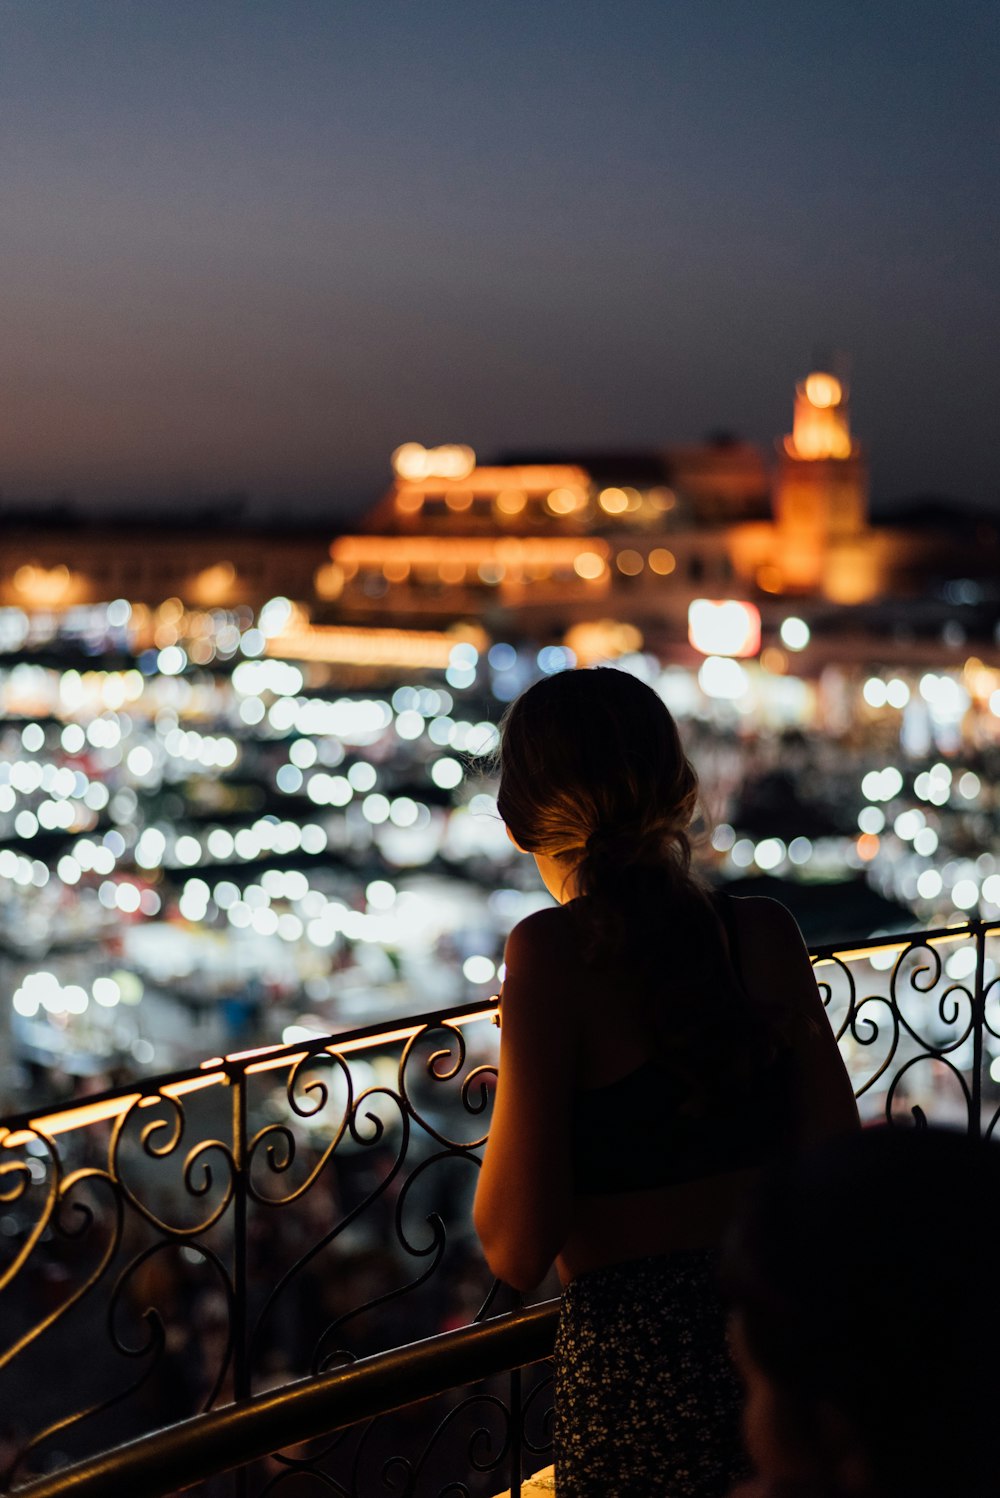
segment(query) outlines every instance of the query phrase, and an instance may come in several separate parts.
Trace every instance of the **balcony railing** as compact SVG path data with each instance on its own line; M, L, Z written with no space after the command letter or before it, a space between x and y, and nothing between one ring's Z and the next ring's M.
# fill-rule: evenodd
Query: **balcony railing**
M4 1122L0 1135L0 1394L3 1485L39 1494L59 1491L53 1474L73 1463L72 1492L171 1492L199 1479L205 1493L274 1491L291 1483L351 1495L439 1492L485 1495L514 1483L525 1454L544 1464L551 1404L545 1369L498 1378L501 1370L545 1355L554 1312L511 1314L482 1259L471 1226L470 1205L489 1112L498 1045L491 1004L204 1062L202 1066ZM1000 1112L1000 922L965 925L816 949L816 977L866 1117L942 1121L989 1135ZM229 1480L212 1474L240 1466Z
M382 1469L387 1491L415 1491L439 1440L459 1420L474 1431L465 1465L493 1490L503 1473L515 1495L520 1489L525 1456L536 1463L550 1447L547 1434L539 1446L528 1433L538 1394L547 1391L547 1381L537 1382L525 1399L520 1366L548 1357L552 1349L560 1302L554 1300L359 1361L347 1369L307 1379L189 1419L19 1488L24 1498L56 1498L71 1492L77 1498L162 1498L282 1450L285 1471L264 1485L263 1492L278 1488L281 1477L309 1476L311 1463L295 1456L293 1448L318 1437L328 1443L346 1428L362 1424L369 1435L376 1420L397 1409L454 1391L460 1385L508 1372L507 1390L467 1394L456 1400L415 1459L395 1456ZM457 1494L470 1491L468 1484L451 1481L446 1491ZM244 1473L237 1473L240 1488L245 1488Z

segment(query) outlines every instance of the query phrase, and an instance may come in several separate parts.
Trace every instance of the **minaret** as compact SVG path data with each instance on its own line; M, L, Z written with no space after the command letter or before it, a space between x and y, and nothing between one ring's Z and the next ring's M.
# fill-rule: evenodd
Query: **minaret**
M790 456L802 459L847 458L855 451L851 438L846 389L841 381L828 373L814 372L797 385L793 418L793 433L784 439L785 448Z
M779 553L775 560L789 591L809 591L823 587L828 576L831 551L858 539L867 525L867 467L860 445L851 438L847 386L832 374L816 370L796 386L793 431L779 442L773 497Z

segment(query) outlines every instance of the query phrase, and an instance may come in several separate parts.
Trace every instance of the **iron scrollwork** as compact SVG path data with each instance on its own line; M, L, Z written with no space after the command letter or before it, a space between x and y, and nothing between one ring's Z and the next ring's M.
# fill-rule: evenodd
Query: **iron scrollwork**
M979 971L979 948L986 936L983 926L970 922L968 926L936 933L912 933L870 944L847 954L823 950L817 958L817 978L820 994L852 1077L863 1115L893 1122L905 1111L918 1123L934 1117L975 1130L982 1126L978 1114L982 1083L980 1072L985 992L953 975L955 953L968 953L974 961L970 973ZM874 985L864 992L861 983Z
M18 1448L6 1485L226 1400L331 1369L496 1312L497 1293L471 1229L470 1207L493 1094L496 1033L480 1013L434 1015L381 1036L370 1032L311 1041L259 1058L228 1058L217 1072L180 1074L101 1099L92 1121L73 1126L72 1109L9 1121L0 1134L0 1305L5 1309L0 1391L10 1424L4 1445ZM1000 1052L1000 926L971 922L961 928L872 940L849 952L825 948L816 954L820 993L867 1116L908 1122L942 1118L991 1135L1000 1129L1000 1085L990 1071ZM280 1452L251 1474L257 1492L324 1490L343 1495L437 1492L480 1498L500 1487L515 1445L541 1466L551 1438L551 1381L542 1369L522 1397L492 1381L410 1415L384 1415L301 1450ZM87 1347L87 1379L80 1379L80 1346Z

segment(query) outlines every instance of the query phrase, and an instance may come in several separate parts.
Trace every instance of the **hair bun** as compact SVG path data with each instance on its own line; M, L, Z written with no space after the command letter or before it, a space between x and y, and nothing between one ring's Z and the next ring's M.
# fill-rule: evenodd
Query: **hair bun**
M585 846L587 859L594 865L607 869L622 869L641 865L658 864L664 862L669 847L678 836L678 829L661 818L642 827L617 828L597 827L588 836Z

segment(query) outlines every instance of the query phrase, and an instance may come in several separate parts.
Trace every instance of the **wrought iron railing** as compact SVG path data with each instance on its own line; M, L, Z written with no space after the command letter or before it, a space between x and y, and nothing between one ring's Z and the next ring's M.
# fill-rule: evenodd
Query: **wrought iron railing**
M329 1436L317 1449L287 1450L300 1436L289 1423L283 1451L236 1475L240 1490L264 1493L307 1478L336 1493L494 1492L499 1474L518 1464L526 1413L539 1427L526 1438L538 1458L545 1448L545 1371L531 1373L527 1395L494 1385L446 1404L351 1421L336 1411L355 1375L404 1344L484 1321L471 1340L494 1338L498 1295L474 1240L470 1208L495 1073L497 1034L491 1004L295 1045L213 1059L197 1068L5 1121L0 1134L0 1406L5 1488L46 1480L46 1474L83 1459L110 1481L115 1447L205 1410L216 1423L188 1426L185 1461L198 1446L198 1430L239 1430L230 1455L247 1462L264 1448L247 1434L255 1421L220 1418L230 1401L249 1410L280 1407L286 1386L303 1377L341 1391L323 1411ZM866 1117L933 1119L992 1134L1000 1116L1000 927L1000 923L972 923L815 950L817 979ZM231 1491L206 1477L205 1494ZM478 1376L473 1359L457 1383Z
M20 1488L22 1498L57 1498L70 1492L77 1498L158 1498L201 1484L250 1462L319 1438L328 1444L346 1427L363 1424L369 1435L376 1420L397 1409L452 1392L458 1386L508 1373L506 1395L485 1391L456 1401L416 1459L392 1458L383 1477L396 1479L395 1491L414 1492L437 1442L459 1416L474 1434L467 1465L492 1487L506 1479L514 1495L520 1491L525 1456L538 1459L549 1449L547 1434L540 1445L531 1439L532 1406L548 1385L538 1381L525 1398L521 1368L550 1356L560 1304L556 1299L362 1360L343 1370L307 1379L191 1418ZM285 1456L286 1468L263 1487L268 1493L313 1470L313 1460ZM465 1484L450 1482L449 1493L468 1491Z

